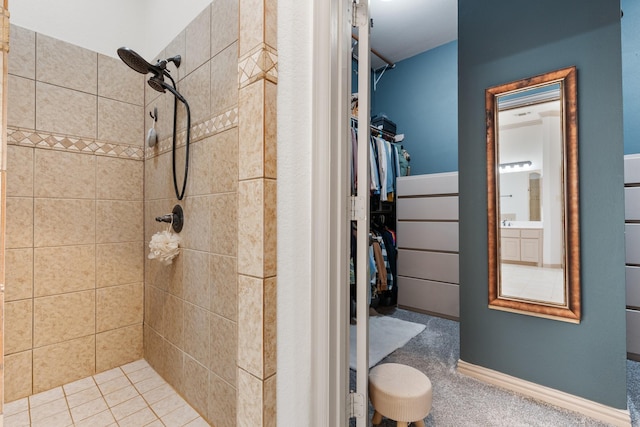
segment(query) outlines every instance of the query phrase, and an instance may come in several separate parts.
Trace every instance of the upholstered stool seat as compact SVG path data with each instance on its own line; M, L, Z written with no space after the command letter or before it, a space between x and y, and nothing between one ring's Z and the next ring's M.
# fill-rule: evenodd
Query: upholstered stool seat
M428 377L418 370L409 366L393 363L387 363L373 367L369 374L369 396L375 412L372 421L374 425L380 424L383 416L396 422L398 427L405 427L413 421L417 427L424 427L424 419L430 411L432 402L432 386Z

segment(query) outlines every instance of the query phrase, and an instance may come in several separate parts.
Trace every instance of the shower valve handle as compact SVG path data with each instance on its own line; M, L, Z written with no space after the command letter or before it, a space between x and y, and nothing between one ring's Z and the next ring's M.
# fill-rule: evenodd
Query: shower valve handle
M156 221L161 222L171 223L172 222L174 218L172 217L175 215L171 214L165 214L167 215L160 216L155 218Z
M183 211L180 205L175 205L171 213L156 217L155 220L159 222L171 223L173 230L178 234L182 229L184 222L184 216Z

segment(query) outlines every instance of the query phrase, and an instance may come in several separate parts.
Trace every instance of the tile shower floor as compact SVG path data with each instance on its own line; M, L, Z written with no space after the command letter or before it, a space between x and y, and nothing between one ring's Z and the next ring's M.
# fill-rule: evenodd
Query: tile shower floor
M47 427L87 426L100 427L209 427L208 423L173 390L151 367L144 359L138 361L25 398L6 404L4 408L4 427L42 426Z

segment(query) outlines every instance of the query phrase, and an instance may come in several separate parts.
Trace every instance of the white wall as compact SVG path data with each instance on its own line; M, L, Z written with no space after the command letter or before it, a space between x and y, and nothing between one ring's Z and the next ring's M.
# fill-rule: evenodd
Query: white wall
M278 294L277 325L278 347L277 384L278 426L315 426L311 405L312 373L310 363L312 352L321 350L311 348L311 290L309 285L312 281L311 248L311 176L312 154L311 150L312 128L312 57L313 1L287 0L278 0L278 74L278 173L278 213Z
M177 2L173 0L29 0L9 0L9 10L11 14L11 23L115 58L117 47L128 46L150 60L180 32L200 12L209 4L212 0L191 0L184 2Z

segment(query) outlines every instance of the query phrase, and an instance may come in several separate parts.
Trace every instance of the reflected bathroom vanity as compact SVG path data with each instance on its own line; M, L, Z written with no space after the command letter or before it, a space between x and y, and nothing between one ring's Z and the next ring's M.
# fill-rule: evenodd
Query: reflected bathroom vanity
M542 225L532 224L519 224L515 226L503 226L500 231L501 235L501 263L507 263L534 265L538 267L542 267L543 257L543 232Z

